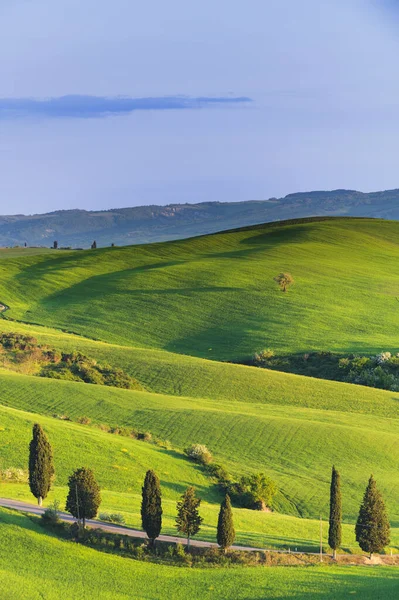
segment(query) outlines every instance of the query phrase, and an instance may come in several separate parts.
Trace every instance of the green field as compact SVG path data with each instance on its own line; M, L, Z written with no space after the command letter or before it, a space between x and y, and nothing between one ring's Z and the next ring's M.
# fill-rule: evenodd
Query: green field
M359 552L354 539L353 526L368 477L372 471L386 501L392 527L391 550L399 551L399 393L311 378L224 362L240 360L267 346L280 353L330 350L365 353L399 350L399 223L356 219L329 219L321 221L262 226L177 242L80 252L31 250L0 250L0 301L11 307L0 321L0 332L23 332L60 351L76 349L99 362L121 368L139 380L146 392L39 378L0 369L0 469L27 466L27 448L33 423L39 420L48 434L55 452L56 482L48 500L65 498L67 477L73 469L83 465L92 467L103 490L102 510L122 512L130 526L139 527L140 488L146 469L155 468L161 479L164 503L164 533L174 533L175 502L186 486L194 484L201 499L204 524L199 538L214 540L220 493L203 468L187 461L182 450L191 443L205 443L218 461L237 477L250 471L266 471L279 485L274 514L234 508L238 543L263 547L317 549L320 517L327 519L331 465L339 467L343 484L344 551ZM327 582L334 580L343 598L351 581L358 595L383 584L385 569L372 569L373 575L358 569L294 569L274 570L256 571L250 584L249 569L178 575L193 597L211 586L245 586L248 598L275 597L311 598L326 597ZM135 427L170 443L170 449L100 431L99 424ZM0 483L0 496L31 500L28 485ZM291 271L296 283L286 295L280 292L272 278L282 270ZM148 568L168 572L168 568L125 561L127 570L136 569L137 586ZM84 549L73 549L95 562L122 560ZM74 421L83 416L92 418L90 427L58 419L53 415L66 415ZM70 552L73 545L46 537L44 543L54 543ZM386 577L385 599L394 580ZM39 532L24 529L24 535L40 536ZM287 596L280 588L286 576ZM268 586L267 595L253 595Z
M152 599L171 598L175 600L197 599L226 599L259 600L263 598L274 598L302 600L343 600L354 595L365 600L379 598L393 600L397 597L398 581L397 570L387 567L364 568L360 567L273 567L267 568L191 569L149 564L102 553L65 541L59 540L45 532L26 517L0 509L0 584L2 600L40 599L55 600L62 598L77 600L84 598L98 598L102 600Z
M3 251L0 273L1 301L10 306L9 317L68 330L106 341L225 360L248 356L265 347L284 352L308 352L315 349L368 352L396 349L399 345L399 312L396 298L399 294L399 223L389 221L346 219L329 219L322 221L296 223L288 225L272 224L176 242L79 252L48 252L29 255ZM288 294L280 293L272 277L284 270L291 271L296 283Z

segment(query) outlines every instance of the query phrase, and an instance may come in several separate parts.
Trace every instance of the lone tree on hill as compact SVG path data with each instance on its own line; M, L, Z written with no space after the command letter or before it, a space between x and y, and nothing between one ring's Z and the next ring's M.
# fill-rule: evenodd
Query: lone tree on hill
M162 511L160 482L158 477L153 470L148 470L145 477L142 489L142 497L141 510L142 526L148 537L152 548L155 546L155 541L160 533L162 525Z
M91 249L97 249L97 242L94 240L91 246Z
M77 519L79 523L82 522L84 529L86 519L91 519L95 517L101 502L100 489L94 477L93 471L82 467L74 472L69 478L68 484L69 488L66 504L66 510L72 514Z
M364 496L360 509L355 529L356 539L363 551L370 553L370 559L374 552L380 552L390 543L390 525L386 511L385 504L381 494L377 488L373 475L371 475Z
M221 504L218 520L217 529L217 542L220 547L225 551L234 543L235 537L235 531L234 527L231 503L230 498L228 494L226 494L225 498Z
M192 487L188 487L177 504L177 512L176 525L179 532L184 533L187 537L187 548L189 548L190 542L190 538L198 533L203 519L199 514L199 508L201 500L195 496L195 489Z
M47 437L40 424L33 424L33 437L30 443L29 450L29 483L32 494L37 498L40 507L42 504L42 500L46 498L50 489L55 470L54 470L52 449Z
M274 281L278 284L282 292L286 292L289 287L294 283L294 279L290 273L280 273L278 276L274 277Z
M341 546L342 530L342 501L340 479L340 475L337 469L333 465L332 469L332 473L330 491L330 503L329 526L328 542L330 547L333 551L333 559L336 560L336 550Z

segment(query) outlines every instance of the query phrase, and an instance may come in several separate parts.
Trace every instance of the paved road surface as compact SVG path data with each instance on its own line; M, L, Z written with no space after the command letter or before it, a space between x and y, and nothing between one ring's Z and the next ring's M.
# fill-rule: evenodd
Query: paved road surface
M116 525L95 520L86 520L86 525L95 528L100 528L106 531L119 534L126 535L136 538L147 538L146 534L142 531ZM0 498L0 506L6 508L24 512L37 515L43 514L46 509L37 505L15 500ZM160 535L158 539L163 542L178 543L185 543L185 539L176 536ZM190 544L197 547L217 547L216 543L202 541L193 539ZM236 550L251 551L263 551L266 549L244 546L233 546L232 548ZM74 522L74 518L67 513L60 512L59 515L61 520L68 522Z

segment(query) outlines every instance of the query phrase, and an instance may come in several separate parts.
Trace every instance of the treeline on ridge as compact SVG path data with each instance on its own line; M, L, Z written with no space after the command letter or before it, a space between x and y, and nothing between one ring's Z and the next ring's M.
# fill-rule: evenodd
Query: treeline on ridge
M344 382L393 391L399 391L399 353L395 354L385 351L373 356L365 356L354 354L345 355L328 351L312 352L303 354L277 355L272 349L266 349L256 353L247 363L259 367L313 377Z

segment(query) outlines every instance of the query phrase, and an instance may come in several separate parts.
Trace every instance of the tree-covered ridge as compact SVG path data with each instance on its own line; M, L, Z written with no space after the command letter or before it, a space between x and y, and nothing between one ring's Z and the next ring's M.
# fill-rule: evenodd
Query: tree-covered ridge
M89 248L94 238L101 247L115 243L120 245L155 242L207 234L227 229L251 225L258 223L313 216L355 216L394 219L399 219L399 190L392 190L368 193L341 189L330 191L318 191L290 194L283 198L271 198L266 200L234 202L206 202L195 204L173 204L165 206L155 205L116 209L104 211L65 210L44 214L26 216L20 215L0 216L0 246L30 245L53 246L54 241L58 242L59 247L68 246Z

